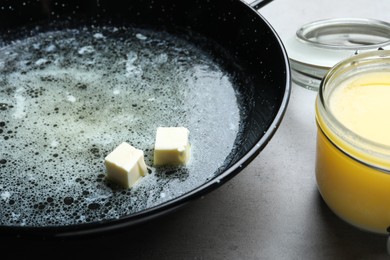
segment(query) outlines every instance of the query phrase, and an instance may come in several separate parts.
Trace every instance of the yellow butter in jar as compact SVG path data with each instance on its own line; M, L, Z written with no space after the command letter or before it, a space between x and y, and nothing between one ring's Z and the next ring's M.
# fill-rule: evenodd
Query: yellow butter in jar
M319 191L327 204L336 214L349 223L362 229L378 233L388 233L390 225L390 87L390 51L374 51L354 56L345 60L333 67L325 76L320 86L316 102L317 139L316 156L316 178Z
M343 82L334 92L329 101L329 106L332 114L334 114L337 120L343 123L345 127L357 134L365 138L381 144L390 145L390 72L369 72L362 75L357 75Z

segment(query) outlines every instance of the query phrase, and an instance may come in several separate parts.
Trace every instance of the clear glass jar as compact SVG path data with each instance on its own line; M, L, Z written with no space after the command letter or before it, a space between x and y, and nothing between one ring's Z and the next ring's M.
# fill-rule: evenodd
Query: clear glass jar
M328 71L321 83L316 103L317 140L315 169L317 185L322 197L332 211L349 223L359 228L377 233L388 234L390 229L390 144L386 141L382 141L378 136L390 136L390 131L382 125L390 121L390 104L390 96L386 97L373 91L378 89L390 94L390 51L381 50L360 54L342 61ZM368 126L371 130L367 132L357 130L349 125L350 118L348 113L355 113L358 109L357 118L354 122L361 126ZM379 113L365 116L366 108L370 110L372 106L363 104L373 104ZM350 91L358 87L363 87L364 92L357 92L350 97ZM365 99L369 96L374 99L378 98L378 102L365 103ZM339 116L338 106L342 106L343 116ZM371 127L373 122L378 123L378 127ZM381 101L384 108L382 112Z
M303 87L314 90L318 90L321 81L327 71L339 62L356 54L380 49L390 49L390 23L373 19L355 18L334 18L314 21L304 25L296 31L296 35L286 40L285 42L292 70L292 80L297 84Z

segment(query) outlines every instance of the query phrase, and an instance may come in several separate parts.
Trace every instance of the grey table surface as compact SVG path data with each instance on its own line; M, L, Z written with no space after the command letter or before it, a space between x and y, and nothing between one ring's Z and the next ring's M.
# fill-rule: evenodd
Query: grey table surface
M70 259L78 258L91 259L279 259L387 259L385 236L368 233L352 227L333 214L322 200L317 190L314 174L315 140L316 130L315 126L314 103L317 92L293 85L290 101L284 118L274 137L256 159L239 174L231 180L206 196L189 204L173 213L132 228L126 228L118 232L67 240L15 239L11 240L1 237L0 242L0 259L27 259L32 257ZM373 18L390 22L390 0L276 0L258 11L271 23L283 41L295 33L296 29L301 25L314 20L337 17L354 17Z

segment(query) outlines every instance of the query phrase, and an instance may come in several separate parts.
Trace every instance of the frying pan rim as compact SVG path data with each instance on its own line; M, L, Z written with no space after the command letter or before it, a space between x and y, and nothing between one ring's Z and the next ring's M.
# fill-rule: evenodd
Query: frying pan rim
M242 1L239 1L253 12L268 28L273 34L279 44L282 56L285 66L285 77L286 77L283 96L278 111L272 121L267 130L259 140L253 145L251 149L234 164L220 174L207 181L201 185L173 199L141 211L115 219L110 219L79 224L59 226L59 225L35 227L36 226L6 226L0 225L0 232L5 233L17 234L17 236L26 235L60 237L70 237L82 235L89 235L117 229L123 227L132 226L175 210L187 204L191 201L203 197L235 176L245 168L264 148L273 137L280 125L287 109L291 93L291 75L289 59L284 45L276 31L266 19L250 5Z

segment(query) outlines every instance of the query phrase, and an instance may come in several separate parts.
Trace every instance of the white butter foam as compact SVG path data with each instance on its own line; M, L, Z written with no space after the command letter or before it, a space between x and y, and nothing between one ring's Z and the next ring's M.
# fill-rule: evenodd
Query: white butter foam
M212 178L232 151L240 128L240 111L231 77L223 71L213 59L185 40L165 33L126 27L84 27L79 29L51 31L18 41L0 49L1 64L0 95L1 106L0 115L0 187L8 187L1 195L3 201L0 225L20 225L37 226L70 225L119 218L152 207L188 192ZM124 140L145 152L145 161L150 166L150 174L133 188L125 191L105 180L104 157ZM189 129L192 148L191 162L185 167L169 169L152 167L155 132L158 126L183 126Z

